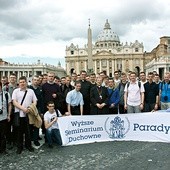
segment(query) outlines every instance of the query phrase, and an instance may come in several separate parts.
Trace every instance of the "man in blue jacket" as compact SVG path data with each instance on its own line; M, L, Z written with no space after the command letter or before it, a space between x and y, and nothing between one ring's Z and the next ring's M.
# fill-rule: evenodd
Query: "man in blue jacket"
M109 82L108 85L109 85L107 89L108 91L109 98L108 102L109 106L109 114L118 114L118 106L120 99L119 93L119 89L117 88L115 88L115 84L113 79L111 78L109 78Z
M165 110L169 108L170 108L170 80L169 80L170 78L169 73L165 73L164 78L164 79L159 85L159 92L160 100L161 110Z

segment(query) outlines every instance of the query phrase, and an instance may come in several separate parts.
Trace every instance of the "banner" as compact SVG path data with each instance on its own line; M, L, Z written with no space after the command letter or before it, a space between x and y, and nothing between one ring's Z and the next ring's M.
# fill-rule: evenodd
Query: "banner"
M128 114L108 115L102 115L80 116L69 116L58 118L58 122L61 135L63 144L63 146L90 143L96 142L111 141L137 141L160 142L170 142L170 113L161 111L162 112L156 112Z

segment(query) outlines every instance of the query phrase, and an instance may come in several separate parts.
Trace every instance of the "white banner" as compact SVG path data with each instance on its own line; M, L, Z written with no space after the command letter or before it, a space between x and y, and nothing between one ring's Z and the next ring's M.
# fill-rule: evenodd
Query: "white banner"
M62 139L63 146L80 144L97 142L108 141L139 141L166 142L170 142L170 113L161 111L163 112L144 113L126 114L113 115L109 115L75 116L71 116L63 117L59 118L58 122Z

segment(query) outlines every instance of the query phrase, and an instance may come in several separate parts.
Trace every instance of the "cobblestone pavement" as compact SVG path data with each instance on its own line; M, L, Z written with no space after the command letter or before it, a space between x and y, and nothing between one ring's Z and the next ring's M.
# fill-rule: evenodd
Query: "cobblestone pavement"
M0 155L0 170L8 170L12 169L19 170L35 170L33 169L40 170L82 170L119 170L170 170L170 144L166 143L159 143L137 142L103 142L101 143L97 143L81 145L71 146L64 147L56 146L52 149L48 148L48 146L44 145L40 148L36 150L32 153L26 150L23 151L21 155L17 155L15 152L16 149L8 150L8 155Z

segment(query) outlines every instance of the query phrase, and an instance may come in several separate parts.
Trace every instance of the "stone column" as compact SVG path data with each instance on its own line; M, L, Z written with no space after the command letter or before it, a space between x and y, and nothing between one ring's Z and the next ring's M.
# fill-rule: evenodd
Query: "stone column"
M107 70L107 74L109 77L110 72L109 65L109 60L107 58L107 68L106 66Z
M100 71L101 73L102 69L101 59L99 60L100 66Z
M94 61L94 72L96 75L97 71L97 64L95 59Z
M7 76L9 79L10 74L9 70L8 72L7 70Z
M85 69L87 72L87 61L85 61Z
M76 61L76 69L77 67L76 73L80 73L80 65L82 64L79 64L79 61Z

